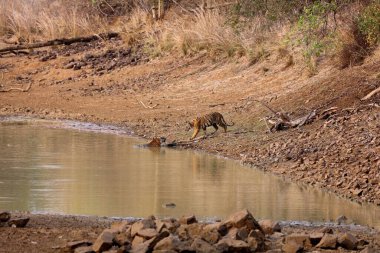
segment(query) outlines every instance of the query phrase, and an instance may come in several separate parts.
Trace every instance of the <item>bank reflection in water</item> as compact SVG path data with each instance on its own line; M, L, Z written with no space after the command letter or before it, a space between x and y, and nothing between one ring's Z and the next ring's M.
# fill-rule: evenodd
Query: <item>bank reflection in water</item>
M256 217L286 220L305 220L320 221L333 220L341 215L345 215L358 223L380 226L380 209L372 205L362 206L336 197L312 188L289 183L257 170L241 166L235 162L196 152L165 149L141 149L133 146L141 141L135 139L117 135L49 128L30 125L0 125L0 140L2 144L0 148L0 209L61 212L72 214L87 214L117 216L130 216L143 217L152 214L159 216L180 216L184 214L195 214L199 217L223 217L239 209L248 208ZM164 203L176 203L176 208L165 208Z

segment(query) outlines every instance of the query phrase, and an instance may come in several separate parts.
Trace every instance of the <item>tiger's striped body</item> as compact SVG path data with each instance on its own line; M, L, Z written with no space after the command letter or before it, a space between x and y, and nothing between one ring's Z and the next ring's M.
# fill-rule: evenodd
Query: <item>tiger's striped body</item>
M192 122L189 122L190 126L194 128L194 131L192 136L191 139L192 140L197 136L201 128L203 130L206 136L206 128L210 126L214 126L215 130L214 134L218 129L218 125L223 128L226 133L227 129L227 126L232 126L235 124L227 124L222 115L218 112L212 112L212 113L204 115L200 117L195 118Z

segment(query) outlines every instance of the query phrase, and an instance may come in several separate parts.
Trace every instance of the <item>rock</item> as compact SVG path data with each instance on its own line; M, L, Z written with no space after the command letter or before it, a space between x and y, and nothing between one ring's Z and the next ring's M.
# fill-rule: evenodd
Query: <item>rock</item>
M316 245L317 248L330 249L336 249L337 245L337 236L330 234L325 234L322 238L320 242Z
M263 232L262 228L249 211L245 209L245 210L240 211L235 213L230 216L223 223L222 221L222 225L224 225L228 228L234 227L238 228L245 227L249 230L256 229L258 229Z
M308 250L312 248L312 244L311 244L309 235L303 234L292 234L285 237L285 244L289 244L293 241L296 245L301 245L304 250Z
M134 247L132 249L130 252L136 253L140 253L151 252L153 249L157 244L158 243L166 237L168 237L170 233L168 231L164 231L162 232L153 238L152 238L149 240L145 241L145 242Z
M273 234L275 232L281 232L281 228L278 222L267 219L265 220L263 220L259 221L259 224L263 230L265 234Z
M137 247L141 244L145 242L145 239L143 237L136 235L133 239L131 244L132 248L133 249Z
M217 250L224 252L250 252L250 248L248 244L249 243L243 242L245 241L236 240L226 237L224 238L223 238L215 245Z
M204 225L199 223L195 223L188 225L186 228L188 234L190 238L195 239L193 238L200 237L202 232L202 227L203 229Z
M174 250L178 248L181 243L181 242L177 236L176 236L171 235L163 239L159 242L158 242L154 248L155 252L157 250Z
M351 250L353 250L357 248L358 241L356 237L349 233L344 233L338 237L338 241L339 245L346 249Z
M324 235L323 233L317 232L313 232L315 233L311 233L309 236L310 240L312 244L313 245L317 245L321 240Z
M376 253L376 251L370 246L367 247L360 251L360 253Z
M74 253L95 253L95 252L92 247L93 246L80 246L82 247L75 248Z
M111 230L107 229L106 229L99 235L94 244L92 247L95 252L102 252L107 250L111 248L113 244L113 241L115 237L114 233Z
M199 238L195 239L191 245L191 248L195 250L198 253L214 253L218 252L215 247L211 245L207 242L201 239L197 239Z
M13 219L8 221L8 226L13 227L25 227L29 221L31 219L29 218L19 218L17 219Z
M157 231L155 229L151 228L146 228L148 229L142 229L137 232L137 235L142 237L146 239L150 239L158 235Z
M282 248L283 252L286 253L296 253L303 252L303 244L300 243L300 242L292 240L288 241L287 241Z
M197 223L197 220L195 216L193 215L189 216L184 216L179 219L179 223L182 224L188 224Z
M244 226L243 228L239 228L236 234L236 239L246 241L248 237L249 233L247 229Z
M83 240L79 241L77 241L69 242L67 243L66 248L68 251L72 251L73 250L80 247L87 247L92 245L92 242L87 241ZM92 248L91 246L90 248Z
M253 252L257 252L255 251L259 249L259 244L256 238L252 237L248 237L247 240L247 242L252 253Z
M119 232L124 232L128 230L131 226L130 222L126 221L122 221L120 222L116 222L111 225L111 229L117 230Z
M140 230L148 228L155 228L155 224L154 220L150 219L145 219L138 221L133 224L131 228L131 236L134 237Z
M11 214L9 212L3 211L4 212L0 212L0 222L6 222L10 220L11 218Z
M346 216L342 215L338 217L335 221L338 225L345 224L346 224L347 219L348 220Z
M131 244L132 238L130 237L130 233L129 235L126 233L119 233L115 235L114 241L117 245L122 246L124 246L129 247Z
M220 235L218 231L216 226L212 226L215 224L210 224L205 226L204 226L201 233L200 237L207 242L213 244L217 243L220 237Z

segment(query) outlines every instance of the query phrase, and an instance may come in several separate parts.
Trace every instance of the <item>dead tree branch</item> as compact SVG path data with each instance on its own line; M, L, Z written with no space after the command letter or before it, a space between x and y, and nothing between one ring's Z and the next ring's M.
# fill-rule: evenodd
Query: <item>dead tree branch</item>
M369 99L374 95L379 92L380 92L380 87L377 88L366 95L366 96L361 99L361 101L364 101Z
M25 45L19 45L0 49L0 53L6 52L10 52L13 53L17 50L31 49L58 45L68 45L79 42L89 42L100 39L109 39L120 36L119 35L119 34L115 32L108 32L110 33L105 33L97 35L88 36L84 37L66 38L57 39L43 42L39 42Z
M12 87L8 89L6 89L0 90L0 92L6 92L15 91L28 92L30 89L32 84L30 83L25 89Z

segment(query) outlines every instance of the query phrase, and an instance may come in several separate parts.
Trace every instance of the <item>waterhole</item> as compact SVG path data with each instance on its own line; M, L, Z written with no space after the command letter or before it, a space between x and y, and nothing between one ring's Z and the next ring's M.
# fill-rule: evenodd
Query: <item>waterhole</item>
M2 121L0 124L0 210L11 210L88 215L134 217L145 217L152 214L158 217L178 217L188 214L195 214L199 219L216 218L222 219L235 211L247 208L258 219L290 220L323 222L334 220L343 214L357 224L380 227L380 208L372 204L361 205L311 187L291 183L256 169L242 166L238 162L188 150L139 148L135 146L146 141L129 137L120 130L108 127L71 122L17 121Z

